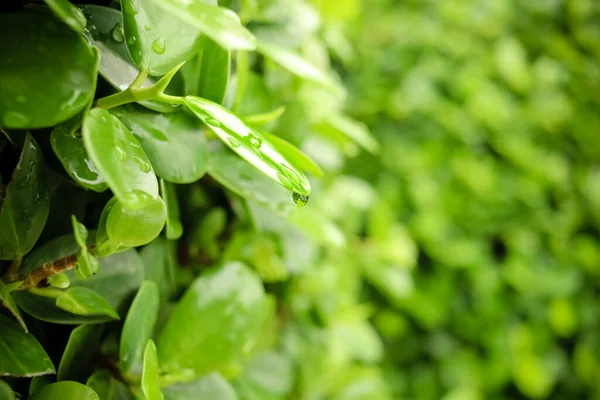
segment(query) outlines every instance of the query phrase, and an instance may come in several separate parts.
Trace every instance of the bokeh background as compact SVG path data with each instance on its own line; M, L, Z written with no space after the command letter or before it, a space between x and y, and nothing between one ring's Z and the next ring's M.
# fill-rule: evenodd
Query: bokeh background
M286 325L282 345L299 360L301 398L366 399L600 399L600 2L593 0L313 0L309 2L256 2L258 14L288 23L283 30L254 24L255 33L290 47L299 46L312 62L336 69L348 88L346 110L355 118L366 123L381 145L377 153L360 152L351 142L342 147L347 160L324 142L306 141L302 147L330 171L340 174L317 189L310 203L336 221L349 239L348 247L311 258L298 241L298 252L306 260L287 294L292 311L305 325ZM305 90L314 114L325 114L340 101L314 90ZM290 104L277 130L298 138L304 134ZM311 40L317 31L321 42Z

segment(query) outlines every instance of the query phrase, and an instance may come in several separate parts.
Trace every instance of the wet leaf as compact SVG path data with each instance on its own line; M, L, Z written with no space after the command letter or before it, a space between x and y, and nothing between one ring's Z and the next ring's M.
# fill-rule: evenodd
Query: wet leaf
M42 388L29 398L29 400L47 400L66 399L89 400L99 400L98 395L90 388L80 383L68 381L60 382L47 385Z
M164 396L161 392L159 384L159 371L158 358L156 346L153 340L149 339L145 347L143 359L143 368L141 386L146 400L163 400Z
M81 325L72 331L61 359L58 370L57 379L60 381L72 380L73 381L84 382L91 372L92 358L93 354L98 350L103 331L102 326L86 325Z
M279 152L301 169L311 173L314 177L320 178L323 176L323 172L317 163L295 146L287 141L275 135L266 132L262 132L265 137L276 147Z
M167 217L165 204L161 198L144 208L133 211L127 210L118 200L111 209L106 222L106 230L108 237L112 243L118 246L131 247L141 246L150 242L158 236L164 227Z
M118 315L108 302L107 300L100 295L89 289L82 287L71 287L56 299L56 306L64 310L74 314L87 316L90 315L106 315L115 319L119 319Z
M82 33L85 31L86 23L86 19L82 11L67 0L44 0L57 17L58 17L77 33Z

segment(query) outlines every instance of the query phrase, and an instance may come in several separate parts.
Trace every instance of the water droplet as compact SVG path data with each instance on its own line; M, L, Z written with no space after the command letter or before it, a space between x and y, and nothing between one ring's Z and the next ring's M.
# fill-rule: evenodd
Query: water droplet
M292 202L297 206L301 206L299 207L306 205L309 199L309 196L303 195L296 192L293 192L292 197Z
M121 161L123 161L127 158L127 154L123 148L119 146L114 147L117 158Z
M233 148L239 148L240 146L240 142L236 139L232 137L229 137L228 140L230 144Z
M22 95L18 95L16 98L16 100L17 102L22 104L26 102L27 98L26 97Z
M164 39L160 38L155 40L152 43L152 47L153 51L157 54L163 54L165 51L165 43Z
M144 27L144 28L146 31L150 31L151 30L151 26L148 24L147 23Z
M262 144L262 139L259 138L251 134L249 136L251 145L256 148L260 148Z
M30 122L29 118L25 115L21 113L13 111L7 111L3 117L3 121L4 121L2 125L9 127L16 128L24 128Z
M128 38L128 41L127 39L128 44L132 45L137 41L136 37L131 36L133 37Z
M205 123L214 127L215 127L219 128L223 126L222 125L219 121L213 118L206 118Z
M152 169L150 163L145 160L140 156L138 155L134 155L134 160L141 170L146 173L150 172Z
M123 43L124 41L124 36L121 25L118 22L113 28L111 31L111 36L114 41L118 43Z

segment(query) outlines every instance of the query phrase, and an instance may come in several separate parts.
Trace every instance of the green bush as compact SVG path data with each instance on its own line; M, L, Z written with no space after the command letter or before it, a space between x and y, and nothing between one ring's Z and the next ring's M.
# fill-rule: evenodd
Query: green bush
M3 4L0 25L0 298L0 399L115 399L332 400L567 398L600 398L600 304L597 300L600 274L600 97L600 6L591 0L506 1L280 0L148 0L99 1L75 6L66 0L45 0L45 4Z

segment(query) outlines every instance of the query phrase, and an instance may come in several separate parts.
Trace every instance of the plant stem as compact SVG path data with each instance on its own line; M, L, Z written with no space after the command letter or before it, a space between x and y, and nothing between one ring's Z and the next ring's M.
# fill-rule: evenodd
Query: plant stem
M134 80L129 87L129 89L135 90L136 89L141 88L148 75L148 70L146 69L142 69Z

